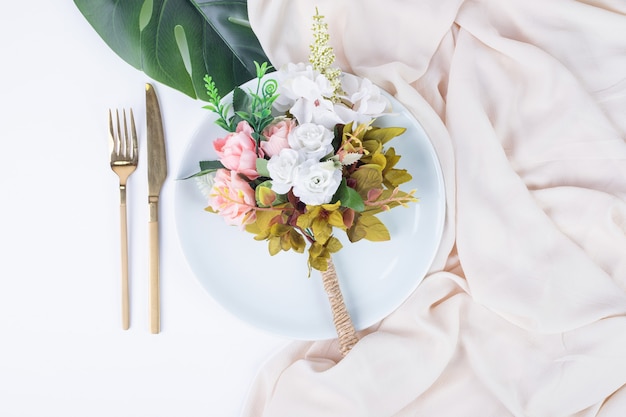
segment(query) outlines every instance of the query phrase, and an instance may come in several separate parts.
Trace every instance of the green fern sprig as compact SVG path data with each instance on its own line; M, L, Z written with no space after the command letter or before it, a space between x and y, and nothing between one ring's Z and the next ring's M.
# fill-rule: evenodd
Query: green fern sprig
M209 110L211 110L219 116L215 123L224 129L230 132L234 132L236 128L236 124L233 116L228 116L230 109L230 105L224 104L216 86L211 76L205 75L204 79L207 92L209 99L209 104L202 107Z

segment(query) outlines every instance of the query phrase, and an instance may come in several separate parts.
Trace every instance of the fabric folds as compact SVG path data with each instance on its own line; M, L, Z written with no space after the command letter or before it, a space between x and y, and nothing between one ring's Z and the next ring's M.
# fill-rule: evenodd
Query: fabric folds
M437 152L444 174L448 212L442 245L427 278L398 310L361 334L361 340L343 360L334 341L293 342L261 368L242 413L250 417L404 416L497 417L609 417L625 415L626 399L626 7L619 1L448 0L444 1L330 1L249 0L250 23L274 66L307 60L315 6L326 19L339 66L347 72L367 77L401 101L424 127Z

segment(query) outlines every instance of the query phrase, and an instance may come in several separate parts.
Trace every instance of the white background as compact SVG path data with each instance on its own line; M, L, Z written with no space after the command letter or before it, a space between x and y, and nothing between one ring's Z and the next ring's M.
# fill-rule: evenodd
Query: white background
M175 175L187 142L207 112L202 103L155 82L163 114L170 174L161 194L161 226L162 334L150 335L148 319L148 271L146 150L144 84L153 81L118 57L98 36L71 1L12 2L0 15L0 106L0 199L0 417L186 416L238 416L252 380L266 359L289 341L255 329L226 312L202 289L187 265L180 248L174 222ZM140 144L140 165L129 181L129 242L131 254L131 329L121 330L119 267L119 196L117 178L108 165L107 110L118 107L134 108Z

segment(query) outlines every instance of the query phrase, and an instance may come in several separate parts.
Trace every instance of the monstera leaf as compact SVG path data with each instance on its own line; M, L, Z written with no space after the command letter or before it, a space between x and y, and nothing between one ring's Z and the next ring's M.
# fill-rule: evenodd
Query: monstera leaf
M86 19L110 48L129 64L142 71L151 78L180 91L193 98L208 100L203 78L207 74L212 76L217 88L224 93L256 76L254 61L262 63L268 60L248 22L246 0L74 0L75 4Z

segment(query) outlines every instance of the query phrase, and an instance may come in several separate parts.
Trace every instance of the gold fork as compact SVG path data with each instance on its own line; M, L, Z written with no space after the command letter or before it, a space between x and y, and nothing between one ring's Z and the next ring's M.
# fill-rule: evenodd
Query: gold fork
M114 128L111 110L109 110L109 129L111 149L110 162L111 168L119 176L120 204L121 242L122 292L122 325L124 330L128 329L130 325L129 300L128 255L127 222L126 195L126 184L129 176L136 170L138 162L137 139L135 124L132 109L130 109L130 137L126 119L126 113L123 109L123 131L120 122L119 112L116 109L115 116L116 122Z

